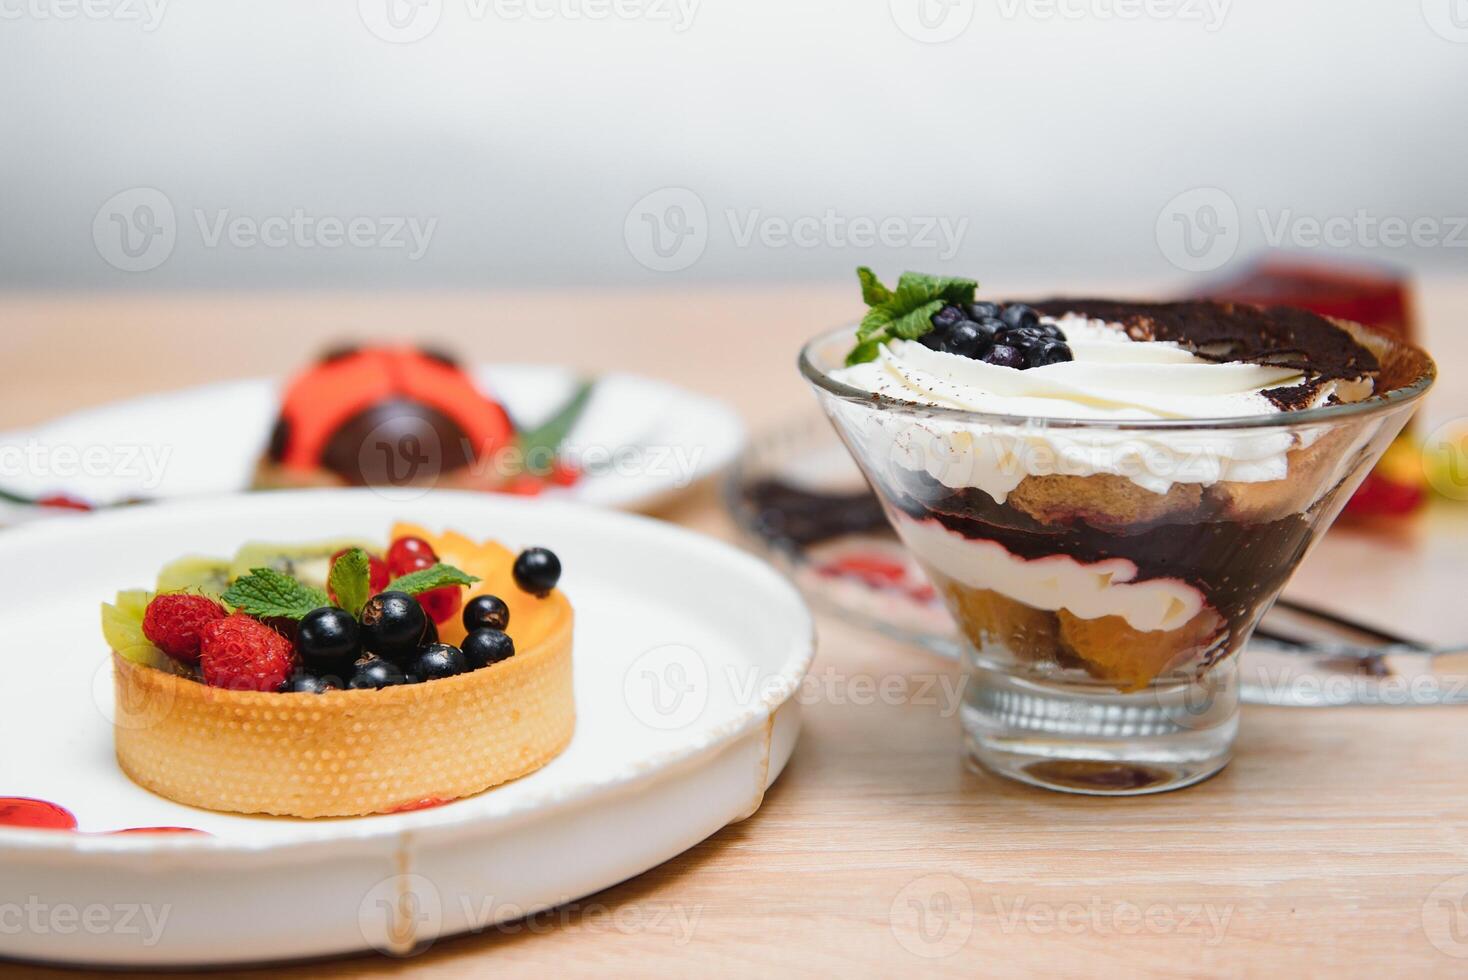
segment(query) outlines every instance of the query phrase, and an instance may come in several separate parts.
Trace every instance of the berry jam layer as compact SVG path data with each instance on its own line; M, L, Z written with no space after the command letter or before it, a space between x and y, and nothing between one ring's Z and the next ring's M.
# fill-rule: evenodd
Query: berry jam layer
M1257 523L1215 519L1195 511L1186 523L1168 520L1141 521L1122 530L1100 529L1080 519L1054 524L1044 523L975 489L952 490L922 473L910 473L902 489L887 487L888 498L900 513L898 526L909 546L948 579L973 588L987 588L1050 611L1067 609L1085 619L1115 614L1140 631L1178 628L1205 608L1214 610L1235 636L1252 623L1257 609L1281 589L1311 543L1310 519L1299 513ZM1049 599L1041 588L1020 584L1030 576L1054 591ZM1043 561L1059 564L1030 567Z

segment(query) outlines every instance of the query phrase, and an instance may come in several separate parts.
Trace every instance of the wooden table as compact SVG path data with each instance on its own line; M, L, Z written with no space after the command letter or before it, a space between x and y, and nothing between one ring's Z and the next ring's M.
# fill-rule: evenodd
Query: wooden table
M1237 760L1219 777L1178 793L1117 801L1056 795L966 771L959 758L957 718L941 706L957 674L947 661L824 619L801 743L759 813L643 876L520 927L445 940L410 961L365 957L279 971L283 976L422 974L428 976L790 973L851 976L905 974L1204 975L1350 972L1461 975L1468 969L1468 770L1462 747L1468 716L1462 709L1245 709ZM801 338L852 314L852 290L845 286L642 292L351 295L15 296L0 298L0 427L35 421L63 410L163 387L288 370L330 337L410 335L440 338L474 360L565 358L579 367L635 370L706 390L737 405L755 430L809 406L792 361ZM1468 412L1468 390L1461 390L1468 281L1424 282L1421 309L1445 379L1428 411L1434 422ZM1315 558L1292 587L1312 598L1351 595L1354 611L1402 626L1403 599L1359 569ZM733 536L712 488L704 486L660 515L722 537ZM1450 552L1415 596L1431 616L1462 591ZM856 683L826 685L829 676L887 682L921 697L865 698ZM1421 628L1449 638L1464 617L1441 616ZM53 975L7 966L6 975Z

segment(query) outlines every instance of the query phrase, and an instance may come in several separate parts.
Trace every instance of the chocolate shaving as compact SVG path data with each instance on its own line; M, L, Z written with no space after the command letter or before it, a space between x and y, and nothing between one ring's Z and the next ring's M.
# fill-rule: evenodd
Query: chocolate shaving
M1289 368L1318 381L1357 379L1376 374L1380 367L1375 355L1345 330L1325 318L1311 312L1280 306L1265 308L1239 303L1192 301L1165 303L1132 303L1091 299L1055 299L1030 305L1042 313L1054 317L1073 313L1122 325L1132 339L1176 342L1203 358L1214 361L1256 363Z

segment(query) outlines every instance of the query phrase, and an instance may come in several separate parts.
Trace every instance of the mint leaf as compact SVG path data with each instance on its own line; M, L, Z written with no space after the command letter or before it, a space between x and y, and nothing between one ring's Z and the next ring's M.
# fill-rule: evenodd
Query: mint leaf
M306 585L289 576L271 568L255 568L247 575L240 577L226 589L222 597L223 601L236 609L258 618L281 618L300 619L314 609L330 604L328 596L320 590Z
M857 270L863 297L869 308L857 331L857 344L845 359L848 366L873 360L877 357L880 345L894 339L917 340L932 330L930 317L947 304L967 305L973 302L978 283L970 279L906 272L901 275L895 290L888 290L868 267L861 267Z
M335 596L337 605L354 616L358 615L362 607L370 596L370 558L364 550L356 547L347 550L333 561L328 578L329 592Z
M848 354L845 362L848 367L874 360L879 356L881 341L877 340L866 340L858 343Z
M910 308L911 304L938 299L951 303L965 305L973 302L978 285L977 281L963 278L934 276L920 273L905 272L900 277L894 300Z
M869 306L878 306L891 300L893 292L883 285L872 270L867 267L860 267L856 270L861 284L863 301Z
M476 577L469 575L450 565L440 563L431 567L410 573L394 579L387 586L387 591L399 591L414 595L437 588L451 585L468 586L480 580Z
M918 339L932 330L931 317L946 305L942 299L936 299L922 305L892 322L888 328L888 336L908 340Z
M593 390L594 381L582 381L570 398L551 418L536 428L519 433L517 440L527 468L533 473L543 474L554 463L557 452L567 436L586 408Z

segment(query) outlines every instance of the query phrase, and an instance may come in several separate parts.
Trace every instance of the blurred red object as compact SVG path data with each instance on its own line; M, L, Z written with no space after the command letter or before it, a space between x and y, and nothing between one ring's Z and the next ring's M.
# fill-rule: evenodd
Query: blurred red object
M1323 315L1355 321L1415 344L1417 335L1408 279L1402 272L1383 266L1354 263L1308 261L1295 258L1268 258L1255 263L1238 276L1208 285L1197 296L1268 306L1280 305L1304 309ZM1392 516L1415 512L1427 498L1420 466L1403 465L1406 457L1416 458L1409 449L1411 435L1405 431L1383 460L1365 480L1345 509L1343 517Z

